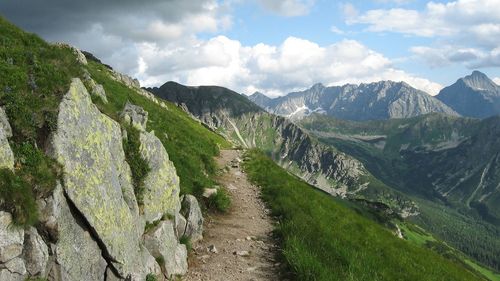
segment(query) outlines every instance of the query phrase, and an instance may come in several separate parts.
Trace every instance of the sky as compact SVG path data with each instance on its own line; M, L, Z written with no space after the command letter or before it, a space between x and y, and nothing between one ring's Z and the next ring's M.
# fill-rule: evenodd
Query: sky
M362 0L342 1L311 0L106 0L69 1L65 0L6 0L0 2L0 14L19 26L52 42L65 42L92 53L117 70L139 79L142 86L159 86L170 80L189 85L215 85L227 87L240 93L249 94L259 91L272 97L308 88L317 82L326 85L342 85L348 83L365 83L383 80L403 81L434 96L441 89L475 70L482 71L500 85L500 0L419 1L415 0Z

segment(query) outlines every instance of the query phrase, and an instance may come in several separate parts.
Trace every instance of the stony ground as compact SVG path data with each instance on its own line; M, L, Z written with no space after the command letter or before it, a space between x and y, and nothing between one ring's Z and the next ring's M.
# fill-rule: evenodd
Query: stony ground
M241 151L225 150L217 160L220 168L229 166L229 170L220 177L219 181L228 191L232 200L232 205L229 211L225 214L214 215L208 216L205 220L204 240L194 247L189 260L189 272L182 280L195 281L209 281L266 280L280 280L279 271L280 264L274 259L277 250L271 234L273 228L269 213L261 199L259 189L248 182L246 175L240 168Z

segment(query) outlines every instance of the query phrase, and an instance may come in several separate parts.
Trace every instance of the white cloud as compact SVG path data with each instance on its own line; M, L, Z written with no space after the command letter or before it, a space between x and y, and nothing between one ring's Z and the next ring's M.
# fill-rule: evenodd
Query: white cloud
M490 51L486 51L478 48L462 48L449 45L433 48L434 47L420 46L413 47L409 50L418 57L422 59L430 66L436 68L451 65L455 63L463 63L468 69L473 69L485 67L500 67L500 47L494 49Z
M330 30L331 32L336 34L343 35L345 32L336 26L332 25L334 26L331 26Z
M497 85L500 85L500 77L496 77L492 79Z
M265 9L282 16L291 17L307 15L310 11L310 9L314 6L315 0L257 0Z
M140 45L139 56L143 66L136 74L145 85L158 85L170 80L191 85L218 85L227 87L240 92L250 94L257 90L272 96L282 95L292 91L305 88L319 82L329 85L341 85L347 83L373 82L383 80L405 81L415 87L431 93L435 94L443 87L426 79L417 77L394 68L390 60L382 55L353 40L344 40L328 46L321 46L313 42L299 38L293 37L288 38L278 46L259 44L252 46L244 46L238 41L230 39L224 36L218 36L206 41L196 41L180 46L171 46L165 49L151 44Z
M459 63L463 64L469 68L476 68L492 66L500 66L500 55L498 49L500 42L500 0L459 0L445 3L428 2L422 11L401 8L369 10L363 13L347 18L346 24L367 24L366 30L372 32L391 32L414 36L433 38L437 39L434 46L418 46L411 48L412 53L424 60L432 67L439 67Z

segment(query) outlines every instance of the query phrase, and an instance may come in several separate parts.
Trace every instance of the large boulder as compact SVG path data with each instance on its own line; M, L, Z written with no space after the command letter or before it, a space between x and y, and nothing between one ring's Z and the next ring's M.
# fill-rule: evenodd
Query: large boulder
M8 142L8 138L12 136L12 131L8 121L7 116L4 110L0 106L0 169L3 168L13 169L14 163L14 156L12 151Z
M165 275L168 279L176 275L184 275L187 271L187 251L185 245L179 243L176 235L174 231L174 225L172 221L161 221L157 226L144 235L144 244L151 253L161 264L165 271Z
M0 211L0 264L8 262L8 261L20 256L22 254L24 239L24 231L22 228L16 227L12 225L12 215L7 212Z
M125 156L122 145L122 136L119 124L100 112L92 102L86 89L81 81L76 78L71 81L70 89L63 99L59 107L59 113L57 123L57 130L52 137L50 151L63 168L63 179L65 192L71 203L89 226L102 246L109 260L121 277L131 276L132 273L146 275L141 255L141 250L139 244L144 227L144 223L140 216L131 181L130 169L125 160ZM80 262L78 258L72 256L71 263Z
M182 201L181 214L187 219L187 224L183 235L187 236L193 243L203 239L203 218L202 213L197 200L194 196L190 195L184 195Z
M82 217L76 211L71 209L63 193L62 187L58 184L52 195L47 201L47 203L41 211L41 222L53 228L52 232L56 233L57 241L52 250L54 257L48 271L49 280L66 280L70 281L85 280L103 280L107 264L106 260L102 257L102 251L97 242L86 227ZM27 270L32 270L29 265Z
M141 107L127 102L120 116L122 120L126 123L131 125L141 131L145 131L146 129L148 118L148 112L146 111Z
M29 227L25 232L24 246L23 253L23 258L25 262L26 269L30 276L45 276L45 272L47 263L49 257L48 248L44 241L37 231L34 227Z
M148 163L151 169L144 181L145 190L143 196L143 215L146 221L152 222L161 218L165 213L174 216L180 210L179 197L180 188L179 181L175 168L168 155L162 143L153 133L141 132L140 137L140 152L142 156Z

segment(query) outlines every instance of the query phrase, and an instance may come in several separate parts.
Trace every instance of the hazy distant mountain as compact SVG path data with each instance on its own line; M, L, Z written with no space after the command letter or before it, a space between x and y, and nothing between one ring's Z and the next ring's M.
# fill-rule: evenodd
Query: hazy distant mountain
M304 91L291 93L285 96L272 99L264 98L262 94L258 93L252 95L248 98L269 112L295 119L300 119L315 112L342 119L355 120L376 120L396 118L406 118L434 112L457 115L455 111L440 101L424 92L416 89L403 82L382 81L374 83L355 85L349 84L342 86L326 87L319 83Z
M474 71L471 75L459 79L452 85L441 90L437 97L440 100L452 108L457 112L462 115L471 117L484 118L494 115L500 114L500 87L496 84L484 74L478 71Z

